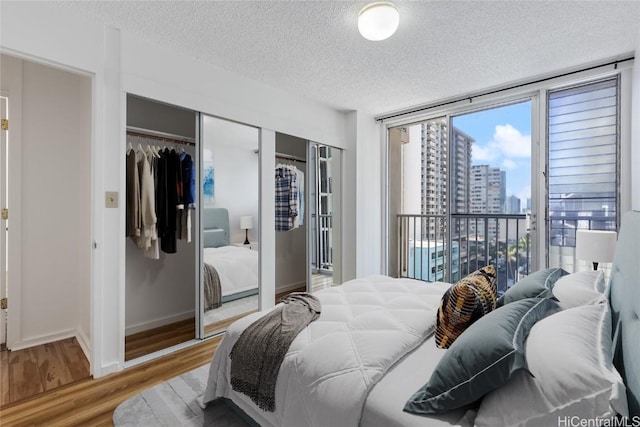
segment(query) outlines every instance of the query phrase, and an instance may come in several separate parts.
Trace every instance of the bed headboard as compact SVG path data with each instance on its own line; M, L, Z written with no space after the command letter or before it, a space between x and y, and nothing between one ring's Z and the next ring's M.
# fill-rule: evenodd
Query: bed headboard
M612 268L610 283L610 302L612 310L612 322L614 330L614 344L616 348L614 359L614 364L625 380L630 416L640 416L640 283L640 211L630 211L623 216Z
M227 208L204 208L202 221L203 229L203 247L217 247L227 245L230 243L230 237L229 216ZM223 233L219 231L223 229Z

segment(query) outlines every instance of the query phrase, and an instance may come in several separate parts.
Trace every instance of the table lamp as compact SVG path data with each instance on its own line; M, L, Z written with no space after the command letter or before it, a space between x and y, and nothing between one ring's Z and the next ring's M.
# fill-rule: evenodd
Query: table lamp
M597 270L599 262L609 262L613 261L617 237L617 233L614 231L590 230L580 229L576 231L576 259L591 261L593 264L593 269Z
M245 240L243 244L247 245L251 243L249 241L248 238L248 229L252 229L253 225L252 216L241 216L240 219L240 228L245 230Z

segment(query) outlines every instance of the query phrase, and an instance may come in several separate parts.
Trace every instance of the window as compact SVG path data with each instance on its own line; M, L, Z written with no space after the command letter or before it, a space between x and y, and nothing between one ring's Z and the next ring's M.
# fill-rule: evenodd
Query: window
M619 103L618 98L618 79L614 78L575 87L554 91L549 94L548 107L548 204L551 223L549 231L550 256L554 255L552 247L575 247L575 229L615 230L617 222L619 177L618 140Z

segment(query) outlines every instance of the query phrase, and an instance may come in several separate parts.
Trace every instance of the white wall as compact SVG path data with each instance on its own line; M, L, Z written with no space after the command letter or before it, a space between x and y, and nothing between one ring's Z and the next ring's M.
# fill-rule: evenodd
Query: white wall
M634 210L640 210L640 168L636 165L640 164L640 120L637 119L640 117L640 65L635 65L632 71L632 102L631 139L631 164L636 166L631 169L631 198L632 196L631 207ZM635 58L636 57L635 64L638 64L640 52L640 33L636 42Z
M132 240L126 239L126 285L125 310L126 335L128 335L193 317L195 316L195 308L196 280L195 276L196 260L196 251L195 242L188 243L182 240L177 240L177 252L173 254L166 254L160 250L160 259L154 260L144 257L142 252Z
M355 180L357 187L356 213L357 227L357 259L356 276L360 277L373 274L379 274L383 271L382 258L382 211L383 207L382 198L382 187L384 179L382 165L383 145L379 127L376 123L374 118L358 112L354 114L356 138L356 150L357 156Z
M258 148L258 131L255 132L255 148L240 147L216 141L215 134L207 133L205 128L203 144L205 149L203 161L210 155L213 162L215 183L215 195L213 204L204 202L204 207L218 207L225 208L229 211L230 243L242 243L245 239L245 231L240 228L240 216L250 215L253 219L253 229L249 230L249 240L253 242L259 241L258 237L259 165L259 155L253 151Z
M20 293L19 335L8 344L14 350L76 335L86 352L90 347L90 319L89 315L90 289L91 212L90 207L91 82L89 78L28 61L22 61L21 116L21 140L12 139L12 147L19 147L23 161L21 165L20 188L10 187L9 191L21 191L20 215L21 265L19 286L12 288Z
M267 150L273 153L273 130L349 150L347 161L355 172L356 151L355 142L356 126L349 131L345 114L318 103L231 73L168 49L146 43L116 29L93 23L55 3L9 2L0 3L0 48L4 51L89 72L93 77L92 129L93 133L92 168L93 237L97 245L92 258L93 280L92 305L92 374L98 377L122 368L124 359L125 299L125 270L124 205L117 209L104 209L104 191L118 191L124 196L125 120L125 92L262 127L262 135L269 140ZM273 217L267 213L273 210L273 184L265 180L273 172L273 158L261 156L261 182L262 212L261 243L275 244L272 233ZM349 264L355 277L355 177L345 181L345 200L353 200L352 206L344 209L354 232L343 233L345 252L345 276ZM275 261L267 254L261 254L263 274L261 307L266 308L273 304L274 283L272 266L264 265Z

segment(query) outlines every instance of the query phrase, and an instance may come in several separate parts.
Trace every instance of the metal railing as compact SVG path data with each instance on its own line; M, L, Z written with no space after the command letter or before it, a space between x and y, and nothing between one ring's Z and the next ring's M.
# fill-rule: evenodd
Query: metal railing
M316 252L317 256L316 263L316 268L325 271L333 271L332 232L332 214L321 214L317 216L317 226L318 234Z
M449 216L443 215L419 215L399 214L398 219L397 237L398 241L398 277L413 278L429 282L436 281L454 282L485 265L493 264L497 273L497 289L499 295L529 273L531 262L531 253L529 235L526 224L527 218L525 214L453 214Z
M551 212L550 217L550 233L549 231L550 246L558 246L575 247L576 233L576 229L599 230L606 230L617 231L616 214L606 216L602 215L593 216L575 215L570 213L567 215L555 215Z

